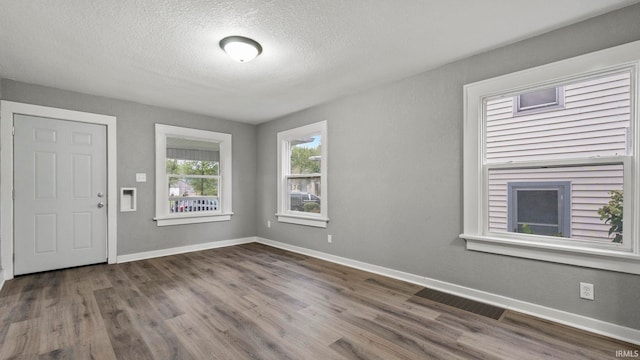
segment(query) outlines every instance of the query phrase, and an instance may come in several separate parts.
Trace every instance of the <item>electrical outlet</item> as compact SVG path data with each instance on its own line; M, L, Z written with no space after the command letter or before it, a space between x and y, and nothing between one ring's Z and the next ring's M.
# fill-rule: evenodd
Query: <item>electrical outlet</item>
M593 284L580 282L580 298L584 299L593 300L594 300L594 286Z
M328 235L328 243L332 243L332 235Z
M271 221L269 220L267 220L267 227L270 228L271 226Z

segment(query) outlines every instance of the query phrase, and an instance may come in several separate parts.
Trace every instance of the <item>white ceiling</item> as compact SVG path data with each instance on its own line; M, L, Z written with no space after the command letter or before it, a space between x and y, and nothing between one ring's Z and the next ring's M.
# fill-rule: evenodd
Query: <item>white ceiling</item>
M383 83L413 75L446 63L510 43L638 2L631 0L299 0L125 0L99 1L75 0L0 0L0 77L64 89L182 110L251 123L259 123ZM234 63L218 46L219 40L231 34L252 37L263 45L263 53L251 63Z

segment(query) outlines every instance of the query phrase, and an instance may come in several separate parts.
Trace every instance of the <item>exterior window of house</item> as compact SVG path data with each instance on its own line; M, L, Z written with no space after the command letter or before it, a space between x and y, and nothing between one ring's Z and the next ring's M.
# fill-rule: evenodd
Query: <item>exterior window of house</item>
M513 114L526 114L534 112L550 111L564 106L564 91L563 87L559 86L557 87L550 87L519 94L514 97L513 104Z
M518 233L535 234L570 238L571 221L570 212L570 182L509 182L507 195L508 223L507 227L508 231Z
M640 247L637 217L640 168L638 141L638 95L637 91L640 41L472 84L465 85L464 154L464 231L460 236L466 240L467 249L576 265L640 274Z
M278 187L277 191L278 201L277 221L303 225L321 227L326 227L328 220L327 193L327 129L326 121L325 121L285 131L279 132L277 136L278 146Z
M158 226L230 220L231 208L231 135L208 131L165 125L156 124L156 220Z

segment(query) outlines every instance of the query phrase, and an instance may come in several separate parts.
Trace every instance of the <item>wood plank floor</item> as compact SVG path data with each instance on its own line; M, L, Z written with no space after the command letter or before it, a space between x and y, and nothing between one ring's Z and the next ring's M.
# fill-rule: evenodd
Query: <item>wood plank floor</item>
M243 245L115 265L97 265L24 276L8 281L0 293L0 359L7 359L318 359L537 359L541 358L574 359L591 359L616 358L616 350L638 350L639 347L509 311L497 321L415 295L422 287L258 244Z

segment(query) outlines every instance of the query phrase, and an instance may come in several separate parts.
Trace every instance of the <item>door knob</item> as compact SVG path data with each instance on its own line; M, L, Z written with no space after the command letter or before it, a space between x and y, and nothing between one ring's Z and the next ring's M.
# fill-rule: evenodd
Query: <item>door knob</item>
M98 195L97 196L100 198L101 198L105 195L101 192L100 192L96 194Z
M104 203L103 202L99 202L97 205L98 208L100 208L104 207Z

